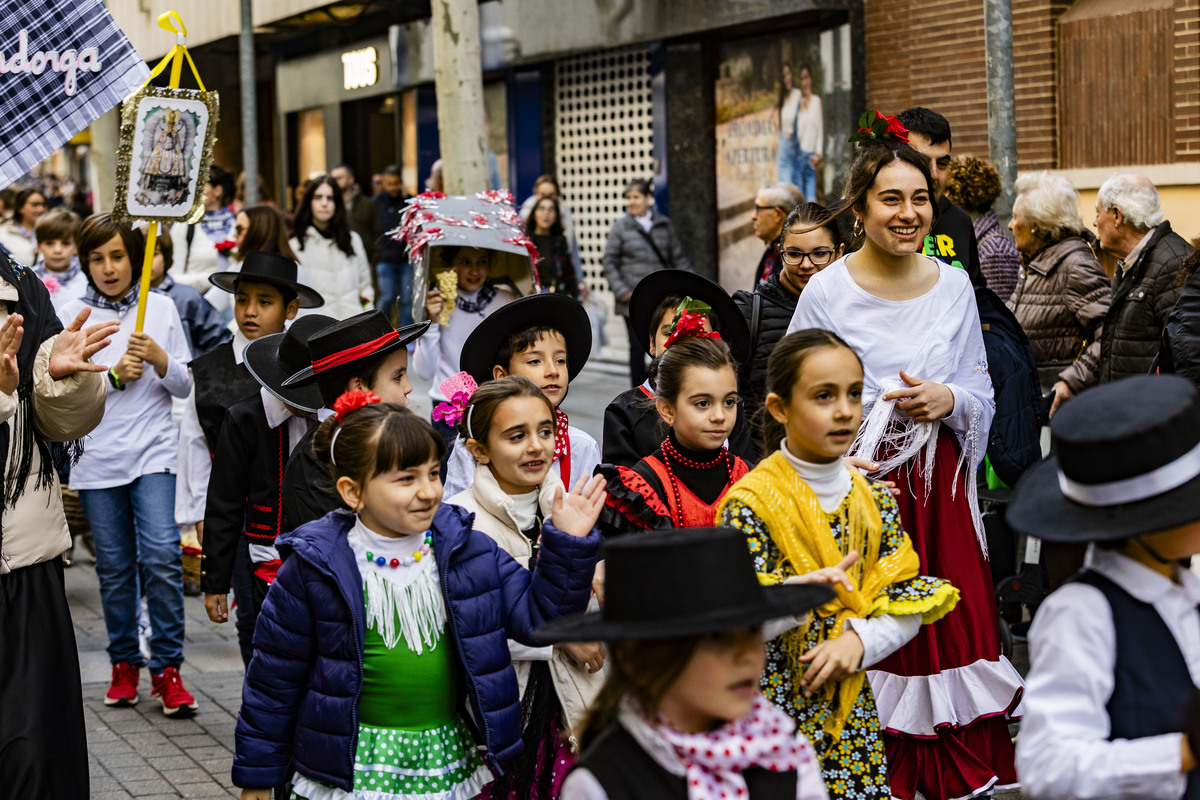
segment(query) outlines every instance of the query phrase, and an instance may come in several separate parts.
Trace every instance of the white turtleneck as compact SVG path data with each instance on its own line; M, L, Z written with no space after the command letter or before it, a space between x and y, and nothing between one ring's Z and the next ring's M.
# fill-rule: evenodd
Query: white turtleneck
M539 506L540 487L523 494L512 494L508 495L514 503L513 508L516 520L518 532L524 533L534 526Z
M817 496L822 510L827 513L832 513L838 510L852 488L851 476L843 460L839 458L827 463L819 463L802 460L793 454L789 448L785 437L779 447L785 459L796 471Z

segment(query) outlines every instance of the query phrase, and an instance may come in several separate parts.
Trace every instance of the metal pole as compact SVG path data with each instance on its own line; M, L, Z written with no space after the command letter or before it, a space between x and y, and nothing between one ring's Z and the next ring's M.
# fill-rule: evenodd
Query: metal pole
M258 190L259 165L255 69L254 54L254 40L252 16L252 0L240 0L241 24L239 39L239 56L243 146L244 200L246 207L259 203Z
M474 193L488 188L487 141L483 103L479 18L477 0L433 0L431 5L436 94L440 144L445 192L452 195Z
M990 159L1000 174L1002 185L1001 193L993 207L1003 226L1011 215L1017 171L1017 158L1011 0L984 0L989 138Z

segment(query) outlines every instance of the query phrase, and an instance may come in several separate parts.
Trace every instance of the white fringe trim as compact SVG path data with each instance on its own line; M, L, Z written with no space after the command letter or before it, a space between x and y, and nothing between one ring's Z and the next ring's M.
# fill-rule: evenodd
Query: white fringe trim
M419 655L423 653L423 647L435 648L445 628L446 612L432 557L428 557L420 566L421 573L410 583L402 587L388 580L378 572L369 569L364 576L366 599L366 624L380 635L389 650L395 647L402 637L410 650Z
M469 800L479 795L484 787L492 781L493 777L486 765L481 766L465 781L447 792L399 794L374 790L358 790L350 792L314 781L298 773L293 778L293 790L298 796L312 800Z
M998 661L980 660L964 667L949 669L930 676L901 676L871 669L867 672L874 693L880 721L884 729L916 736L936 736L938 728L949 726L959 728L964 727L983 717L1005 714L1023 692L1024 684L1020 675L1008 660L1002 656ZM1023 700L1008 716L1014 718L1022 715Z

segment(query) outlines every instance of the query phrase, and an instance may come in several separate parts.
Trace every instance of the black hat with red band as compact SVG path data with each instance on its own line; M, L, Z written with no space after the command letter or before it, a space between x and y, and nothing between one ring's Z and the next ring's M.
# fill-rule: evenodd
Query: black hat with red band
M312 364L291 376L282 385L286 387L302 387L357 370L362 361L381 357L420 338L430 326L429 320L395 329L383 312L375 310L359 314L329 326L310 338L308 344Z

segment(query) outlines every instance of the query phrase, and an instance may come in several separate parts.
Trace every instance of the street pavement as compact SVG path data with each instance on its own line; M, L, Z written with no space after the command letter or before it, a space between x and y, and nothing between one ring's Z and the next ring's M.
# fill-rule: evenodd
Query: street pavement
M82 548L77 548L75 565L65 571L67 595L73 618L81 667L93 800L240 797L230 779L236 716L239 708L243 671L233 622L217 625L208 620L200 597L185 598L186 629L182 678L199 703L199 711L190 719L167 719L152 696L148 672L142 670L139 704L131 708L109 708L102 701L112 673L106 650L107 641L96 576ZM604 408L612 398L628 387L628 369L607 362L593 362L573 382L564 405L572 424L601 439ZM428 382L415 381L410 406L415 412L427 416L431 408ZM1019 800L1018 791L997 792L996 798Z

